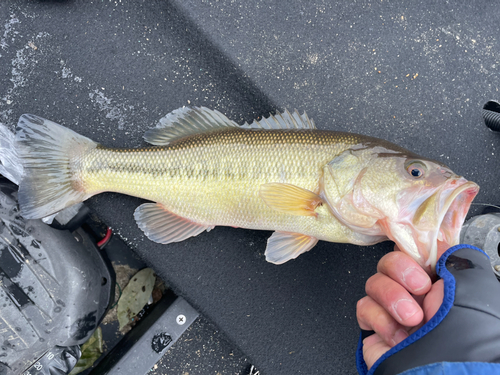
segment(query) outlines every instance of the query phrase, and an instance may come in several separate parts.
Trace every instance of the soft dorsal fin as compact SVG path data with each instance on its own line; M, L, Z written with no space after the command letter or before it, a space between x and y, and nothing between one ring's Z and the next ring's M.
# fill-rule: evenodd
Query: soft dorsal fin
M171 142L182 138L191 135L208 131L232 127L239 127L238 124L230 120L220 112L203 107L184 107L175 110L160 120L156 128L148 130L144 135L144 139L151 144L161 146L167 145Z
M253 129L316 129L313 119L309 119L305 111L301 116L296 109L292 114L286 109L282 114L271 115L267 118L263 118L259 121L255 120L250 124L246 123L240 127L242 128Z

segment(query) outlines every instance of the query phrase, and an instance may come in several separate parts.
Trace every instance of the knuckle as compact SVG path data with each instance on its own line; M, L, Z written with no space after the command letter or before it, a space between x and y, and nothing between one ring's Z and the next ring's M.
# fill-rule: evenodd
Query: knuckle
M401 256L405 256L404 254L399 251L393 251L383 256L377 265L377 271L382 273L387 274L389 270L393 268L395 264L396 264L400 261L401 257Z
M364 301L366 297L363 297L363 298L357 301L356 307L356 311L358 312L362 309L364 305Z
M365 290L366 294L370 296L374 294L374 290L375 292L377 290L381 280L381 274L378 273L373 275L366 281L365 288Z
M377 270L381 269L381 268L383 269L385 265L393 259L396 254L397 253L393 251L386 254L380 259L377 265Z
M369 297L365 297L357 301L356 310L356 316L358 321L363 321L367 320L365 319L367 307L367 298Z

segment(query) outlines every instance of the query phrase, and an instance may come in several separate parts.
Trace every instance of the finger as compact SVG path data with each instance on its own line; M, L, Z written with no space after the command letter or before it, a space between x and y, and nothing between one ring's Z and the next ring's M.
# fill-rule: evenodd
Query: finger
M442 255L449 249L449 246L439 241L438 243L436 260L439 260ZM422 268L432 277L432 282L436 281L436 276L435 271L431 270L430 266ZM399 248L397 244L395 244L394 247L394 251L403 253Z
M395 251L385 255L379 262L377 268L378 272L383 273L403 286L411 293L417 295L421 295L427 293L431 287L431 280L427 273L409 256L399 251Z
M363 357L369 370L377 360L391 348L389 347L379 335L375 334L368 337L363 340Z
M426 295L421 304L424 312L424 318L422 322L418 325L413 327L408 331L409 335L413 334L415 332L419 329L426 323L436 314L440 307L443 301L444 295L444 284L443 280L438 280L432 287L430 292Z
M441 279L434 283L430 291L424 300L423 305L424 314L426 322L432 318L436 314L442 303L444 298L444 281Z
M407 290L403 286L386 275L378 273L368 279L365 286L366 294L369 296L385 309L399 323L407 327L411 327L419 324L423 318L423 312L421 308Z
M356 311L358 323L361 329L366 330L374 330L380 338L390 347L394 346L409 336L405 328L400 324L381 306L370 297L366 296L358 301Z

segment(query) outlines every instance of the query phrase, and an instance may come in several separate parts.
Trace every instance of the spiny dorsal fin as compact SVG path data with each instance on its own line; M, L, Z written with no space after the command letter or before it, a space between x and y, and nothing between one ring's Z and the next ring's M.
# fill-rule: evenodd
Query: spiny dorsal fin
M305 111L301 116L298 111L295 109L292 115L286 108L283 113L270 116L259 121L256 120L250 124L246 123L240 127L242 128L253 129L316 129L316 127L313 120L308 118L308 117Z
M156 128L148 130L144 135L144 139L151 144L161 146L167 145L171 142L187 136L213 130L221 129L231 127L239 127L238 124L230 120L220 112L203 107L184 107L175 110L161 119Z

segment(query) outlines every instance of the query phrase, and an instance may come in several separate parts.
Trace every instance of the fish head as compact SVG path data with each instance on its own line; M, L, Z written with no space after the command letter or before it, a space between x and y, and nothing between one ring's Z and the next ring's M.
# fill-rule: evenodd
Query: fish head
M411 255L426 271L434 271L438 256L451 247L459 243L459 238L461 229L472 202L479 191L479 186L452 172L448 167L429 160L415 159L411 158L405 161L404 169L409 179L414 183L397 193L397 203L400 210L390 235L402 250ZM410 233L409 237L397 235L398 227Z
M472 201L479 191L478 185L457 175L446 166L438 162L418 156L404 149L376 146L347 152L344 156L331 162L325 172L325 190L331 191L326 193L328 202L335 216L346 226L366 237L376 239L384 236L396 243L401 250L409 255L430 273L434 271L438 254L459 243L460 231ZM332 187L336 189L335 194L331 193Z

